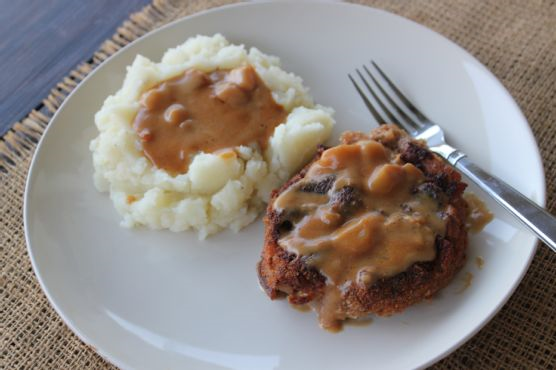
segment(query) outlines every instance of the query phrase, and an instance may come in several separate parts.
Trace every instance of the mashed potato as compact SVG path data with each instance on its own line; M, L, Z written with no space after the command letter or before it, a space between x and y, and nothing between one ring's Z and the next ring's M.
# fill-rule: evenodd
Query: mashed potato
M281 69L279 58L264 54L254 47L247 51L243 45L232 45L220 34L211 37L199 36L189 39L183 44L166 52L159 64L139 55L128 69L123 86L116 94L108 97L94 119L100 134L89 144L93 157L95 185L99 191L109 193L115 207L122 217L122 227L132 227L142 225L154 229L169 229L173 231L197 229L200 239L226 228L237 231L253 221L262 209L272 190L283 183L315 154L317 145L323 143L330 135L334 122L331 109L314 104L300 78ZM288 112L287 120L276 127L263 154L256 145L235 147L233 156L214 153L199 153L194 156L186 173L174 176L154 166L143 154L141 148L137 146L137 134L131 125L140 107L141 93L193 67L206 73L218 69L230 69L248 64L252 65L271 92L274 100Z

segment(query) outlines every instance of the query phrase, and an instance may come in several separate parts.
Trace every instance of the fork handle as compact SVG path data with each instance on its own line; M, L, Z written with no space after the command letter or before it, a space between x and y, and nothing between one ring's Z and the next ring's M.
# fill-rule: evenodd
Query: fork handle
M516 217L532 231L546 244L556 253L556 218L522 194L506 183L483 170L468 159L465 155L461 154L458 158L450 162L460 171L468 177L483 190L496 200L502 206Z

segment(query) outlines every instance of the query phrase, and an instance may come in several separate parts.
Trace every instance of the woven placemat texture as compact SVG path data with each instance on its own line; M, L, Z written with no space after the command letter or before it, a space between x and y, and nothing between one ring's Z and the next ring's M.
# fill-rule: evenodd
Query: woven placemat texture
M185 1L155 0L153 4L130 17L110 40L106 41L90 60L77 68L61 81L41 105L0 139L0 266L0 369L96 369L113 368L71 332L52 309L41 290L32 270L26 250L23 229L22 210L24 186L29 164L37 142L53 114L73 88L91 71L109 56L134 39L170 21L198 11L231 2L226 0L204 1ZM362 3L387 10L418 22L446 36L472 53L498 77L516 100L530 123L540 148L546 172L548 201L546 206L554 215L556 207L556 1L420 0L416 1L376 0ZM439 369L500 369L504 368L537 369L554 368L556 364L556 254L541 244L525 278L511 299L494 319L473 338L457 351L432 367Z

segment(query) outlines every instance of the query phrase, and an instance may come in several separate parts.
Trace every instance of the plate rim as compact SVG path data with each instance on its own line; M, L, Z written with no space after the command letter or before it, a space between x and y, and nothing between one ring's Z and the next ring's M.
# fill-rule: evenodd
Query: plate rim
M546 204L546 175L539 147L530 125L521 109L513 97L499 79L480 61L468 51L442 34L406 17L376 7L359 4L332 1L306 0L298 1L294 0L276 1L232 3L204 10L175 20L148 32L129 43L103 61L76 86L64 100L50 119L35 149L27 174L24 192L23 221L26 249L30 259L33 271L39 284L49 303L68 328L86 345L92 349L106 361L122 369L132 368L129 364L92 345L89 336L82 332L62 310L53 298L42 277L31 246L29 219L30 207L29 195L32 185L37 161L47 136L61 113L71 101L73 96L86 82L111 63L112 59L136 44L142 42L157 33L173 27L182 22L216 12L226 12L229 8L298 5L355 7L384 14L398 18L408 22L417 27L438 37L470 58L480 67L496 85L498 89L514 107L524 124L527 134L526 140L530 141L533 145L536 161L535 165L542 175L540 187L536 203L544 208ZM528 259L519 273L518 278L506 295L476 327L458 340L450 347L417 366L421 370L441 360L460 348L488 324L513 295L527 273L540 243L537 238L533 243Z

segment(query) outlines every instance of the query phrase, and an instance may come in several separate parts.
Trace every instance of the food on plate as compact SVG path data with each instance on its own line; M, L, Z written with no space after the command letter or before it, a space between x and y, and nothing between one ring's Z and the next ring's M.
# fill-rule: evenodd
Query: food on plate
M271 190L281 185L315 155L318 146L328 138L334 124L332 109L315 104L300 78L281 69L279 58L265 54L255 48L246 50L244 46L231 44L220 34L211 37L199 36L188 39L185 43L167 51L160 62L156 63L139 55L128 69L123 85L114 95L108 97L94 119L100 134L89 144L93 155L95 185L99 191L108 192L115 207L122 217L122 226L129 227L143 225L149 228L179 231L194 228L202 238L226 228L237 231L254 220L268 199Z
M464 195L464 199L465 199L468 205L467 225L468 230L473 233L478 233L493 219L494 215L490 211L484 202L476 195L467 191Z
M261 285L272 299L286 295L291 304L311 304L318 314L321 326L331 330L339 329L343 320L360 318L370 314L389 315L402 311L411 305L430 297L449 283L465 262L468 236L466 226L468 207L462 196L466 186L461 180L460 174L429 150L424 143L413 139L393 125L383 125L369 133L347 132L342 135L340 145L327 149L321 148L313 160L279 189L273 192L265 216L265 242L258 270Z

